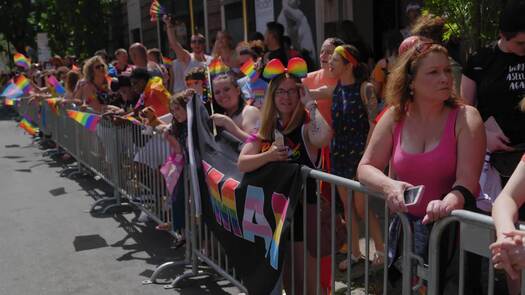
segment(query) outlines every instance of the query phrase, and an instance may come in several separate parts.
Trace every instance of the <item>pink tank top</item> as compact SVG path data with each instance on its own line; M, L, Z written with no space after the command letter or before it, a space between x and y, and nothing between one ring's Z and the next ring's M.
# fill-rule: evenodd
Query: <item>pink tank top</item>
M392 167L397 179L415 185L425 185L425 190L418 204L407 207L409 213L418 217L423 217L426 213L427 206L430 201L440 199L451 190L456 178L457 146L457 142L455 132L455 125L457 114L459 109L455 108L450 111L445 124L446 124L438 144L435 148L430 151L422 153L409 153L404 151L401 146L402 131L404 126L404 119L395 125L393 139L393 152Z

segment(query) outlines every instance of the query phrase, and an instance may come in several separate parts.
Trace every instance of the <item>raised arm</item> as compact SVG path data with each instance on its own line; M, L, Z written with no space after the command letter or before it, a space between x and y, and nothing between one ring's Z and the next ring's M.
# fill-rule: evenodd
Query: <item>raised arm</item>
M163 20L166 25L167 31L168 41L171 49L175 51L177 59L184 64L186 64L190 61L191 57L190 53L185 49L183 47L177 39L175 30L175 26L173 25L171 21L171 17L164 15Z
M332 129L321 114L318 109L314 99L311 96L308 90L304 85L300 89L301 97L301 101L309 112L310 116L310 121L307 123L306 128L305 140L307 144L313 146L313 148L318 149L328 145L332 138ZM313 149L310 146L309 149Z

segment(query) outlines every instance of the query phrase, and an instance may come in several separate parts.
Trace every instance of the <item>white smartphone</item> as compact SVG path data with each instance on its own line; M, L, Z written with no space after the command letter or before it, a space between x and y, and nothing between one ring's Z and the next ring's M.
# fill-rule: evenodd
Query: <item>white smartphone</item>
M416 205L419 201L424 192L424 185L421 185L417 186L411 187L405 190L404 195L404 202L406 206L409 206Z
M277 146L282 146L280 147L284 146L284 137L279 131L275 130L274 129L274 134L275 142Z

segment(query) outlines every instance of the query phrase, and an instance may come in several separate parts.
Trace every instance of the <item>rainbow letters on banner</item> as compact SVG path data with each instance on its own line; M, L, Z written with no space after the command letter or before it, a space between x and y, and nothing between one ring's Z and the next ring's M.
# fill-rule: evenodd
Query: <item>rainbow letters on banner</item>
M199 182L201 194L199 200L201 205L203 220L216 235L233 265L250 294L270 294L277 287L283 264L285 253L290 240L289 234L291 221L301 195L302 180L299 165L285 162L269 164L253 172L244 174L237 169L238 147L239 143L233 143L222 132L216 141L208 125L208 115L202 103L197 99L193 99L190 107L194 109L193 128L187 135L193 139L195 150L190 150L201 163Z

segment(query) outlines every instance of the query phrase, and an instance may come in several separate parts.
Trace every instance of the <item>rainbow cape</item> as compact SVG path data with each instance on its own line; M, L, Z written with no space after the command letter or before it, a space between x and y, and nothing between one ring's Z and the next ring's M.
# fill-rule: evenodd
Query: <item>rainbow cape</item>
M20 53L16 53L15 55L14 53L13 59L16 65L21 67L27 70L30 68L30 60L22 54Z
M100 116L94 114L76 111L72 110L68 110L67 115L72 119L79 123L86 128L91 131L94 132L96 131L96 127L98 123L100 120Z
M20 127L25 130L28 134L32 135L36 135L39 131L39 129L38 128L33 126L26 118L22 118L22 119L19 124L19 128Z
M51 89L50 89L53 94L53 95L57 95L60 96L65 94L65 90L58 80L57 80L55 76L51 75L47 78L47 81Z
M216 57L218 58L213 59L208 66L209 73L211 76L215 76L221 74L226 73L230 70L228 66L225 65L220 57Z

